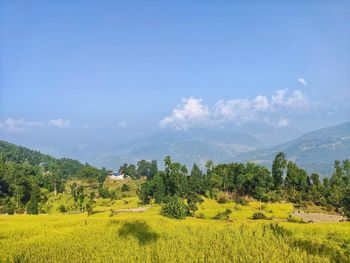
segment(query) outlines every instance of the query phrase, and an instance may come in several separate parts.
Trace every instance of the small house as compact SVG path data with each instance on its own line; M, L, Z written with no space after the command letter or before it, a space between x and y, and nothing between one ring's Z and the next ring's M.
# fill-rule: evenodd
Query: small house
M109 178L113 180L120 180L124 179L124 174L120 173L118 173L114 172L114 173L109 174Z

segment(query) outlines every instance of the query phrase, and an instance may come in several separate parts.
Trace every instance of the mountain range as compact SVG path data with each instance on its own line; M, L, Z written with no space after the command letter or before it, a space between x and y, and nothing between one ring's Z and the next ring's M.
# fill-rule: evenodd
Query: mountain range
M96 166L116 170L124 163L132 163L136 164L139 160L157 160L160 167L163 167L163 161L165 156L170 155L173 161L180 162L186 165L190 169L195 161L203 169L207 160L212 160L216 164L227 162L242 162L251 161L265 166L270 167L275 156L279 152L285 152L287 159L295 162L310 173L316 172L323 176L328 176L332 173L334 161L339 160L350 159L350 122L317 130L304 134L298 138L282 144L271 147L267 147L253 136L232 130L203 128L199 129L192 129L187 131L181 130L172 130L168 129L131 142L108 147L102 146L90 148L94 150L81 150L86 153L84 158L77 157L83 161L87 161ZM2 142L0 149L0 154L4 155L9 144ZM23 154L26 148L20 147L17 155ZM16 158L16 155L10 158Z
M214 129L195 129L187 131L177 131L167 130L130 143L120 144L105 150L91 161L96 165L116 168L124 162L131 163L137 163L137 161L143 159L147 160L156 159L161 166L165 156L170 155L174 161L178 161L191 167L195 161L196 163L203 167L207 160L211 160L215 163L243 161L249 161L259 163L266 166L271 166L272 161L276 154L281 151L287 155L288 160L294 161L300 166L310 172L316 172L323 176L328 175L332 172L334 161L338 159L342 160L350 157L350 122L313 131L305 134L294 140L272 147L264 147L264 144L250 135L233 131L220 130Z
M264 148L264 145L252 136L242 133L230 131L211 129L192 129L187 131L179 130L166 130L132 142L118 145L105 150L95 158L92 162L99 166L116 167L124 163L135 163L142 159L149 160L156 159L161 167L165 156L170 155L174 161L177 161L187 165L190 168L194 162L203 167L207 160L212 160L217 163L220 162L231 162L233 157L241 153L252 151Z
M350 122L313 131L305 134L296 139L283 144L268 148L241 154L237 157L236 161L251 161L270 166L275 155L279 152L284 152L287 156L288 160L294 161L300 166L309 172L316 172L322 175L330 175L333 170L333 165L335 160L350 159Z

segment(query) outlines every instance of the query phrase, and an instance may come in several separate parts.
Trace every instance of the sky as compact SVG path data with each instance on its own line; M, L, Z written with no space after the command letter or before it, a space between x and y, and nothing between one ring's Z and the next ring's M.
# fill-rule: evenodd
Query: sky
M229 1L31 1L1 0L0 5L0 138L60 155L67 154L74 156L74 148L85 149L90 145L123 143L165 129L186 130L196 127L232 128L252 133L264 130L267 144L277 144L311 130L350 121L350 1Z

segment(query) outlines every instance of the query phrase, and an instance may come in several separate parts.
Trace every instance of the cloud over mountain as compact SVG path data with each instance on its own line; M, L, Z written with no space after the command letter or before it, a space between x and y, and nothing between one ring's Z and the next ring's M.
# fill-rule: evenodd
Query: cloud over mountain
M288 126L291 121L290 118L293 113L307 111L310 106L309 100L300 90L295 90L290 93L286 90L278 90L269 98L260 94L253 99L242 98L237 98L229 100L220 100L211 107L202 103L202 99L197 99L192 97L182 100L182 105L178 105L172 112L173 113L160 121L160 127L169 126L178 129L187 129L192 126L200 124L221 123L234 123L238 125L251 122L264 123L277 128Z

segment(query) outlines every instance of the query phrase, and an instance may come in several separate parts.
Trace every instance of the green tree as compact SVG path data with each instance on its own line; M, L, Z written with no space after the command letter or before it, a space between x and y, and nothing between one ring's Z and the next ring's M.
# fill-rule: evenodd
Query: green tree
M204 194L203 187L203 176L202 172L199 168L197 164L194 164L192 169L191 171L191 175L189 178L189 187L191 188L192 192L195 192L199 194Z
M165 174L162 170L161 172L158 172L156 176L153 179L153 191L155 202L159 204L163 202L165 200L166 196L165 181L164 183Z
M74 199L74 202L77 202L78 201L78 197L77 188L78 186L76 182L73 182L71 186L71 193Z
M40 193L39 188L36 182L33 181L32 184L32 188L30 200L27 204L27 213L30 214L38 214L39 210L38 208L40 196Z
M350 187L349 187L345 189L344 194L342 198L342 201L341 202L344 208L344 212L345 212L348 218L350 218Z
M77 188L77 193L80 209L80 211L84 212L84 205L83 207L85 197L86 195L85 196L85 191L84 186L80 185Z
M274 185L275 190L281 190L281 188L283 184L283 177L284 169L286 168L287 162L285 156L286 155L282 152L279 152L274 159L272 166L272 174Z
M182 199L175 195L170 197L169 197L166 202L162 207L161 212L161 214L167 217L175 219L182 219L186 217L187 215L187 211L188 211L187 207L183 201Z
M99 183L99 188L103 187L103 183L105 182L107 176L108 175L104 173L100 173L97 177L98 185Z
M149 164L148 179L149 177L151 179L155 177L158 172L158 167L157 162L156 160L152 160L150 164Z
M146 182L142 184L140 190L139 188L138 195L140 200L142 204L149 204L151 201L153 194L153 182L151 181L146 181Z

